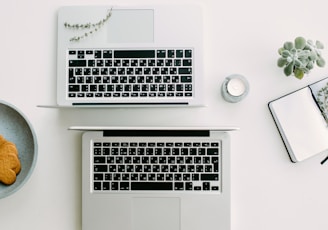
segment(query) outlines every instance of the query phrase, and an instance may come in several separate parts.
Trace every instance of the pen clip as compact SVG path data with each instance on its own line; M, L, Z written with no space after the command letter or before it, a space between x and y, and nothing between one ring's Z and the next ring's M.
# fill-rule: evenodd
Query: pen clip
M321 161L321 165L323 165L328 159L328 155L326 158Z

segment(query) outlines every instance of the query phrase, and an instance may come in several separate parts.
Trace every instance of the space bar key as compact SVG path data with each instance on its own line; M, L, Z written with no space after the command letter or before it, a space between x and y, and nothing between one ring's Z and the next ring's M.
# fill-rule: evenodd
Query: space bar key
M166 190L173 190L173 183L171 182L131 182L131 190Z

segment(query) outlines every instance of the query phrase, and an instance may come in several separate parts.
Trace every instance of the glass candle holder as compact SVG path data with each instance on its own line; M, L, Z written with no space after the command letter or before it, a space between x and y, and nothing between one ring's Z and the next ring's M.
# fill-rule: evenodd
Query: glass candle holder
M238 74L234 74L229 76L225 78L224 82L222 83L221 92L222 95L225 100L229 102L234 103L238 102L245 98L249 92L249 84L247 80L244 76Z

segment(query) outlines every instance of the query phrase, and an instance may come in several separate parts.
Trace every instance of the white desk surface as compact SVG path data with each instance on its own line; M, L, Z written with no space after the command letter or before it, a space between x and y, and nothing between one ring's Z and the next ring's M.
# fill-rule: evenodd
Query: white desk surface
M68 126L79 125L150 125L227 125L240 126L240 130L231 134L232 146L232 230L262 230L291 229L306 230L310 229L323 230L328 229L328 163L321 166L320 162L326 155L322 154L305 162L296 164L291 163L267 107L269 101L322 78L328 76L328 65L324 68L316 68L301 81L291 77L285 77L281 68L276 67L277 50L285 40L291 40L300 35L313 40L320 39L327 47L323 55L328 60L327 4L325 0L276 0L272 1L252 0L247 1L239 0L222 1L218 0L164 0L150 1L115 0L111 1L99 0L94 1L80 0L13 0L3 2L0 11L1 30L0 41L0 98L17 106L29 118L35 129L38 138L39 152L37 164L33 174L23 188L16 193L0 201L0 228L8 230L17 229L81 230L81 132L67 131ZM37 104L55 104L56 84L56 13L59 6L77 4L151 4L155 2L168 2L175 3L199 2L204 8L204 49L206 100L208 106L200 108L177 108L89 109L50 109L38 108ZM225 102L220 95L220 86L226 76L236 73L242 74L250 81L250 94L242 102L235 104Z

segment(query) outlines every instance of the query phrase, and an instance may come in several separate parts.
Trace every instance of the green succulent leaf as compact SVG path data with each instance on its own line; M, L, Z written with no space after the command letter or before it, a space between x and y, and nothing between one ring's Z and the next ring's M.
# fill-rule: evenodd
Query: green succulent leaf
M307 43L311 46L315 45L314 44L312 40L308 40Z
M313 51L309 53L308 58L309 60L314 61L316 60L318 56L317 56L316 52Z
M294 74L296 78L301 79L304 77L304 72L300 69L296 68L294 71Z
M307 66L310 61L307 59L300 59L300 60L302 64L302 66Z
M321 56L316 62L316 64L320 67L324 67L325 65L325 61Z
M293 72L294 66L294 62L292 62L288 64L284 69L284 73L286 76L290 76Z
M282 47L278 49L278 52L280 56L284 50L284 48Z
M299 60L296 59L295 62L295 67L297 68L301 67L303 63Z
M300 50L304 49L305 45L306 47L306 42L305 38L301 37L297 37L294 42L295 44L295 48L298 49L302 49Z
M309 70L313 69L314 65L313 62L308 62L306 66L307 69Z
M285 42L283 47L285 48L283 49L290 50L293 48L294 48L294 44L293 43L288 41L289 42Z
M322 42L318 41L316 41L316 47L319 49L324 49L324 46Z
M289 52L291 51L285 50L283 50L281 56L285 58L292 56L293 55Z
M310 56L311 51L307 50L299 50L298 55L299 59L304 59L308 58L309 54Z
M292 48L290 51L291 54L295 54L299 51L295 48Z
M286 58L281 57L281 58L278 59L277 63L278 67L282 67L286 65L288 62Z

